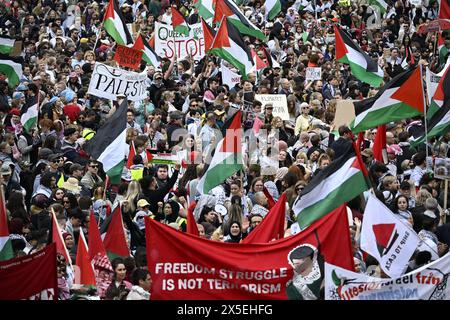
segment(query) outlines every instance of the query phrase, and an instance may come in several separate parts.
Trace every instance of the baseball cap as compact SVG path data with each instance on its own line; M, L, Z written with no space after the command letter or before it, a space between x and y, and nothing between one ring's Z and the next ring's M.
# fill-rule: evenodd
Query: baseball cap
M145 199L140 199L137 203L137 207L141 207L142 208L148 206L150 206L149 202Z
M20 92L14 92L12 96L13 99L18 99L23 98L25 97L24 93Z

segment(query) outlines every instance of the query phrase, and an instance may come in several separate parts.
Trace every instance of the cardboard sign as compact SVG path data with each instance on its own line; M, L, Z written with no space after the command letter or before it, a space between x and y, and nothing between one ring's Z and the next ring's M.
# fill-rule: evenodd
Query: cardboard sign
M321 72L321 68L312 67L308 67L307 69L306 67L306 80L308 81L312 80L312 81L316 80L320 80L322 79Z
M88 93L97 96L97 97L112 100L117 100L117 95L123 94L131 101L139 101L144 100L147 96L147 72L138 73L108 66L104 64L96 62L94 67L89 86Z
M434 177L438 179L445 179L450 180L450 158L437 158L435 159L434 168Z
M179 60L186 58L190 52L193 57L194 61L200 61L205 55L205 44L202 26L201 23L190 25L190 32L188 36L173 31L172 26L156 22L155 25L155 48L156 54L162 58L171 59L176 51L178 61Z
M131 48L121 45L117 45L116 54L115 52L114 60L117 61L120 66L124 67L128 67L137 70L139 70L143 52L142 51Z
M265 110L266 105L270 104L273 105L273 115L279 117L283 120L289 120L289 115L288 110L287 99L286 95L282 94L257 94L256 96L255 94L255 99L261 102L262 102L262 112L266 111Z
M334 127L337 131L340 126L345 125L349 126L350 123L354 120L355 116L355 112L354 105L352 100L338 100L337 102L334 123Z

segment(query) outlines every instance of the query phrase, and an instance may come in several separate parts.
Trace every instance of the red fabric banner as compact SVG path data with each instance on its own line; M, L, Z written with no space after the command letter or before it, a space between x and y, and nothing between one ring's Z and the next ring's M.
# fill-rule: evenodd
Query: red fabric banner
M57 272L56 265L56 246L53 242L42 250L30 255L8 260L0 263L0 300L20 300L24 299L31 300L58 300Z
M142 51L131 48L121 45L117 45L116 52L114 56L114 60L120 65L118 66L133 68L131 69L139 70L142 59L143 52Z
M303 244L309 244L320 249L321 256L328 262L350 270L354 269L346 207L342 206L316 222L299 234L265 244L242 244L217 242L186 234L171 228L149 218L145 218L146 226L147 255L149 271L152 275L152 300L218 300L287 299L286 291L287 283L293 278L293 269L289 262L288 257L291 251Z

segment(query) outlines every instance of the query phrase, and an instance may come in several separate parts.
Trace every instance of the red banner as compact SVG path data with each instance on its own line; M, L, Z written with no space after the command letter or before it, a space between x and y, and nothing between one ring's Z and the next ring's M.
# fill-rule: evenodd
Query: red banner
M180 232L146 217L146 233L148 265L149 271L152 275L152 300L218 300L287 299L286 288L294 273L288 257L292 251L301 245L308 244L318 248L325 261L349 270L354 270L346 207L342 206L316 222L299 234L265 244L242 244L215 242Z
M131 48L121 45L117 45L116 52L114 56L114 60L117 61L118 64L123 67L128 67L133 69L138 70L140 69L140 65L142 60L142 56L143 52L142 51Z
M42 250L30 255L5 261L0 263L0 300L20 300L24 299L31 300L58 300L57 272L56 267L56 247L53 242Z

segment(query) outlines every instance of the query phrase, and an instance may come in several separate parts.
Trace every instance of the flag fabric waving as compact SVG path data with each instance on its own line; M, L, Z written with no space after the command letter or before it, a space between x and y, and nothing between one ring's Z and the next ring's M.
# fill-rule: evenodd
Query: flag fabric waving
M386 125L379 125L377 129L376 135L374 141L373 149L374 159L382 163L388 164L388 161L386 145Z
M286 289L293 275L293 269L288 260L289 253L301 245L309 245L319 250L325 261L332 263L349 270L354 270L353 258L350 240L348 221L345 206L341 206L303 232L293 236L263 244L244 244L227 243L212 241L180 232L147 217L145 219L146 227L147 259L149 271L152 275L152 300L176 300L180 299L205 300L219 299L223 300L254 299L262 300L271 299L287 299Z
M387 11L388 3L385 2L387 1L381 0L369 0L369 4L378 8L383 16L386 11Z
M412 140L411 145L416 146L420 144L425 142L426 136L428 137L428 140L436 136L441 136L445 134L450 131L450 99L448 99L442 107L438 109L428 121L427 119L427 135L425 135L425 126L420 127L421 133L417 134L417 137Z
M415 60L413 54L412 55L412 50L410 46L406 46L405 51L405 56L401 64L402 68L406 70L411 66L412 66L415 64Z
M243 163L241 147L242 130L241 121L242 112L238 111L232 116L229 127L226 122L223 128L227 128L225 135L218 143L208 168L198 183L197 189L202 194L206 194L211 190L236 172L243 168Z
M18 85L23 74L22 70L22 66L23 65L18 62L21 60L15 59L6 55L0 54L0 73L4 74L7 78L8 82L8 85L11 87Z
M215 12L213 6L213 4L214 0L194 0L194 6L198 11L199 17L200 15L203 19L207 20L213 17Z
M443 66L441 65L445 64L449 50L446 48L444 40L440 32L438 32L438 61L440 66Z
M195 207L194 205L193 209L190 205L189 208L187 211L187 227L186 232L189 234L198 236L199 235L199 231L197 225L193 212L193 211Z
M216 34L214 30L206 22L203 18L201 19L202 23L202 27L204 36L205 48L205 53L207 53L211 48Z
M4 197L3 185L0 189L0 261L8 260L14 258L14 253L10 237L9 236L7 213L5 205L6 205Z
M260 224L253 230L249 234L246 238L241 241L241 243L267 243L274 240L282 239L284 236L284 231L286 219L286 193L283 193L276 203L269 211Z
M39 95L36 95L22 107L21 114L21 122L25 131L25 132L30 133L32 128L36 127L38 118L39 110Z
M362 224L360 245L362 250L374 257L379 263L383 271L392 278L401 276L405 271L408 265L409 260L414 253L421 240L411 227L408 226L406 221L400 221L404 219L396 215L371 193L365 207L364 218Z
M342 63L349 64L352 74L361 81L369 84L374 87L378 88L383 81L384 73L381 67L371 58L356 44L354 42L351 36L344 30L334 25L336 44L336 59Z
M266 0L264 4L265 10L265 18L269 20L274 20L281 10L282 8L281 1L279 0Z
M349 145L349 147L343 155L336 159L328 166L313 178L298 197L294 203L293 208L299 227L303 229L315 221L324 216L344 203L351 200L366 190L370 188L367 178L365 175L364 165L355 153L354 147Z
M184 16L177 10L175 6L172 6L172 23L173 29L174 31L187 36L189 35L189 26Z
M264 41L266 37L263 32L252 23L242 12L236 4L236 3L231 0L215 0L215 7L213 23L219 23L224 16L229 19L230 23L234 25L240 33L254 37Z
M94 268L89 255L88 249L84 235L82 231L79 233L79 237L77 249L76 264L80 271L79 284L87 286L96 286L96 282Z
M15 39L8 38L4 37L0 37L0 53L3 54L9 55L12 51L15 43Z
M112 183L120 183L121 179L121 176L125 162L125 155L128 148L126 141L126 115L128 108L127 99L124 99L121 105L116 110L113 115L109 118L97 132L97 133L88 143L86 147L87 152L95 159L99 161L103 164L103 168L109 177Z
M56 215L53 209L54 208L51 209L52 221L51 228L49 233L48 242L49 244L54 243L56 244L56 249L57 253L63 255L68 264L72 265L72 261L69 253L63 239L61 230L57 221Z
M350 124L351 130L356 133L388 123L393 121L397 121L423 114L425 102L423 81L420 66L403 72L395 77L382 88L378 92L374 97L354 102L356 118Z
M128 157L127 160L126 166L129 170L132 165L133 167L133 158L135 157L136 153L135 147L134 144L134 140L132 140L130 144Z
M98 226L93 212L91 210L90 215L89 225L88 244L88 250L90 258L94 265L94 267L98 267L113 271L112 267L108 258L107 259L107 254L103 244Z
M428 95L431 100L429 107L427 111L427 119L431 119L432 116L441 108L444 103L444 82L450 85L450 75L449 71L450 67L450 58L449 58L443 69L437 74L433 73L427 69L427 79L434 77L441 77L436 87L434 83L431 83L431 81L427 81L427 87Z
M104 28L107 32L118 44L125 45L133 44L133 39L125 23L117 0L110 0L105 13L103 23Z
M250 49L248 48L240 34L238 29L228 20L224 18L218 30L211 48L209 52L216 55L227 61L239 70L242 77L246 79L248 74L251 73L253 65L253 60Z
M130 252L127 244L122 217L122 213L121 206L117 205L113 211L106 219L102 224L100 230L101 235L103 240L104 247L108 256L111 261L117 257L126 257L130 256Z
M160 67L161 62L161 58L156 54L154 50L151 46L144 38L141 34L139 34L133 47L134 49L141 50L143 53L142 58L146 63L151 65L155 67L156 68Z

